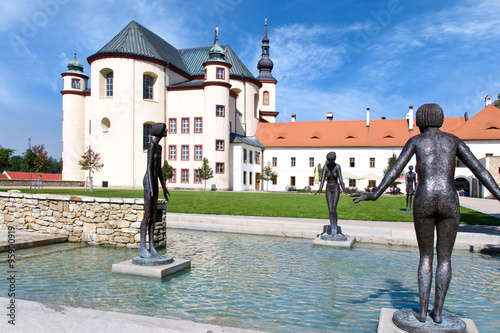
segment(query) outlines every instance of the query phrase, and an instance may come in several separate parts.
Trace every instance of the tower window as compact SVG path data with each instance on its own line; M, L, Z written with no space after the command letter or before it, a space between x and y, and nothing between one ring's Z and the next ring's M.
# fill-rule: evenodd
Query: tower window
M216 150L219 151L224 151L224 140L216 140Z
M216 108L216 116L219 117L224 117L225 115L225 106L219 105L217 105Z
M152 76L148 75L143 75L143 99L153 100L153 95L154 79Z
M76 89L80 89L80 79L72 79L72 88Z
M216 77L217 79L221 79L224 80L225 78L225 69L223 68L218 67L216 70Z
M269 99L269 92L267 91L266 90L263 94L263 105L268 105L270 104Z
M113 72L110 72L106 74L106 97L112 97L113 95Z
M148 149L150 142L151 144L152 139L151 130L152 126L153 125L145 123L147 124L143 124L143 149L146 150Z

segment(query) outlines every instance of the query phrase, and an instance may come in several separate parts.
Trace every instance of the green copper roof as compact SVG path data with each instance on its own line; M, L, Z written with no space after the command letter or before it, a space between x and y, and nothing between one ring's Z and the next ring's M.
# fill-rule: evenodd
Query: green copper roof
M204 75L203 63L209 60L209 53L213 45L184 49L179 50L180 53L191 75ZM255 78L239 58L234 52L229 45L225 44L218 45L225 51L225 60L232 65L230 72L231 75L243 76L249 78Z
M164 61L169 63L188 74L193 75L204 75L203 63L209 60L210 49L214 47L214 45L205 46L178 50L163 39L138 23L133 20L119 33L109 42L94 55L114 53L140 55ZM225 61L231 64L230 74L255 79L255 78L230 47L226 44L217 44L225 55Z
M84 75L83 70L84 69L83 64L77 59L76 52L76 48L75 50L74 57L70 62L69 60L68 66L67 64L68 69L66 72L66 73L70 73Z
M108 43L95 54L112 53L124 53L144 56L164 61L173 65L184 72L188 72L179 54L178 50L163 39L138 23L134 21L132 21L117 35Z

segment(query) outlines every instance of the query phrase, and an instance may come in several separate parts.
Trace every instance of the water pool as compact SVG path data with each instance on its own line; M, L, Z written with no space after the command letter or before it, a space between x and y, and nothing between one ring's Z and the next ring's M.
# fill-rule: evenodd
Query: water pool
M121 249L73 244L62 244L17 251L18 298L33 301L193 321L213 324L274 332L349 332L362 330L375 332L381 307L397 308L418 307L418 293L416 275L418 252L416 248L362 244L355 244L352 250L312 246L311 240L174 230L168 230L168 254L192 260L192 268L161 280L111 273L111 264L137 256L137 249ZM453 277L445 304L445 311L473 319L481 332L500 330L500 257L455 250L452 257ZM1 279L0 290L8 290L7 279ZM8 269L4 260L1 264L4 272Z

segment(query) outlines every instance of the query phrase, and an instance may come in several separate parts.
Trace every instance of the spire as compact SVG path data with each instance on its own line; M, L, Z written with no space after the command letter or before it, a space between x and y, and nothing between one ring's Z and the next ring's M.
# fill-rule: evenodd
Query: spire
M225 52L223 48L219 45L218 40L218 27L216 26L215 32L214 43L212 47L209 52L209 60L212 61L218 61L225 62Z
M65 73L72 73L84 75L83 70L83 64L77 59L77 55L76 48L74 50L74 58L68 64L68 71Z
M262 56L257 65L257 67L259 70L259 76L256 78L259 80L269 80L276 81L272 75L271 72L273 68L273 63L269 56L269 39L267 33L267 19L265 19L265 29L264 36L262 40Z

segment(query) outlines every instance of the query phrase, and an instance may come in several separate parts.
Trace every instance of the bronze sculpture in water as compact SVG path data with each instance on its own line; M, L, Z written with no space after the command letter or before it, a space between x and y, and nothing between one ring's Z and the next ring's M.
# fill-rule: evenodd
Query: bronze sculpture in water
M165 123L155 123L151 129L152 140L148 147L147 156L147 169L143 180L144 190L144 216L140 226L140 251L139 256L134 258L132 262L139 265L160 265L172 262L173 258L167 255L162 255L158 253L154 246L154 233L156 220L159 189L159 184L162 188L164 197L168 203L167 193L169 196L170 194L166 187L161 170L162 154L162 147L158 142L167 135L167 129ZM146 237L148 233L149 249L146 246Z
M336 158L336 152L329 152L327 155L327 159L328 163L324 166L321 180L319 188L314 194L321 194L325 180L327 182L325 190L326 199L329 211L329 215L330 225L325 226L323 233L321 235L321 239L330 240L347 240L347 237L338 232L338 222L337 207L340 195L340 187L345 194L345 186L342 180L342 175L340 166L335 162Z
M409 166L409 171L405 174L406 194L406 210L407 212L412 210L412 201L414 194L415 189L417 185L416 182L416 174L413 170L413 166Z
M408 140L394 165L385 176L373 194L364 194L354 200L355 204L363 200L376 200L399 175L412 156L416 154L417 164L416 169L419 179L419 183L415 193L413 215L420 256L418 269L419 307L418 313L413 313L420 323L425 323L428 312L429 300L432 281L432 270L434 239L434 230L437 230L437 264L435 282L435 296L434 307L429 314L433 322L439 324L443 321L443 306L451 278L451 264L450 260L457 232L460 214L459 207L459 199L454 186L454 173L457 157L463 162L495 197L500 201L500 188L491 175L476 158L464 142L454 135L443 132L439 129L443 123L444 117L442 109L436 104L425 104L420 107L416 114L416 123L421 133ZM401 328L409 322L398 323L396 319L397 311L392 320Z

